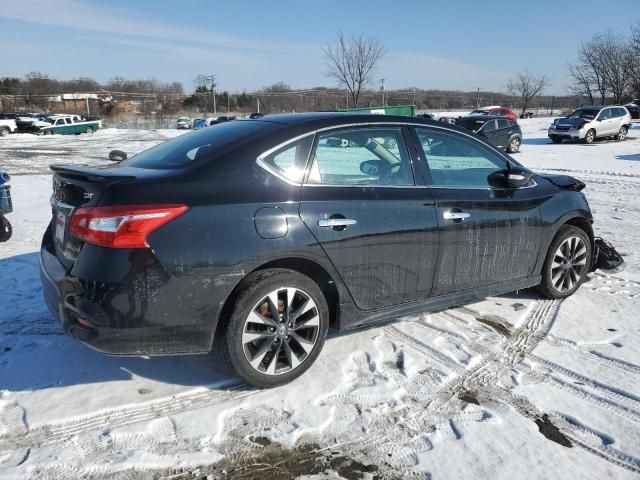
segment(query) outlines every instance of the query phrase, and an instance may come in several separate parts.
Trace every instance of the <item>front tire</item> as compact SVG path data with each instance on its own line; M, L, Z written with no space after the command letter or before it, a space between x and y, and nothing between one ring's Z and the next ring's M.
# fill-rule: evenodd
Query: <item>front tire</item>
M623 141L626 139L627 133L627 127L623 126L622 126L619 131L619 133L615 136L615 140L619 141Z
M12 227L10 223L5 217L0 215L0 242L5 242L9 240L11 238L12 234Z
M518 152L521 144L521 140L519 138L515 137L516 138L513 138L509 144L508 149L508 153L514 153Z
M594 129L589 129L591 130L588 130L585 136L584 141L587 144L591 144L595 141L596 137L596 133Z
M87 134L93 134L94 132L95 131L91 128L90 127L86 128L84 133Z
M554 144L558 144L562 143L562 138L552 137L551 139L553 143Z
M565 225L559 230L549 248L542 270L542 281L538 288L539 292L547 298L558 299L570 296L579 288L590 268L592 255L591 242L584 230L571 225Z
M329 311L324 295L316 283L309 278L297 272L283 269L270 269L252 273L245 278L223 331L222 346L226 358L237 374L248 383L259 388L273 387L287 383L300 376L313 364L323 347L329 323Z
M10 131L9 129L3 128L4 129L0 129L0 137L5 137L9 135Z

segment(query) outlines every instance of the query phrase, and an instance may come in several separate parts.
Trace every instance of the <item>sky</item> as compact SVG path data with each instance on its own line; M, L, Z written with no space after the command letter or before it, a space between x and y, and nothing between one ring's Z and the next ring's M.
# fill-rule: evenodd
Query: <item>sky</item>
M92 77L103 83L116 76L134 79L154 77L162 81L181 81L188 92L193 88L197 74L216 75L219 89L232 91L255 90L282 80L294 88L337 85L327 77L323 46L334 41L340 31L349 36L374 36L387 50L374 76L376 89L380 78L385 78L385 88L408 88L504 91L509 78L526 68L535 74L547 74L551 83L545 93L565 94L569 80L566 75L566 63L575 59L578 46L596 33L610 29L616 34L627 35L631 25L640 21L640 0L577 0L548 1L450 0L446 1L408 0L285 0L167 1L1 0L0 8L0 76L23 76L30 71L38 71L60 79Z

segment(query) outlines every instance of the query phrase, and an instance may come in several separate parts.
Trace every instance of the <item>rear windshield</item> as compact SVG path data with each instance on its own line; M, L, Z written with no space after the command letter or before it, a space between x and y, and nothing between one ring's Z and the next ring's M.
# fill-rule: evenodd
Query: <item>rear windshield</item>
M125 161L121 162L121 166L155 169L169 169L178 168L192 162L210 157L222 148L245 137L251 136L269 127L270 123L258 121L243 120L241 121L224 123L200 130L185 134L146 150Z

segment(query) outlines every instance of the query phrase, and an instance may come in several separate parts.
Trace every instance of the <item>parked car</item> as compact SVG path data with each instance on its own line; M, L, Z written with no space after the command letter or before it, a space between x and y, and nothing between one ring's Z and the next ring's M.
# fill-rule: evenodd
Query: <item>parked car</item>
M422 118L434 120L436 119L434 114L428 113L423 113L419 114L416 114L416 118Z
M632 119L640 119L640 99L635 99L625 105L625 107L629 112L631 116Z
M11 213L13 209L10 188L11 188L8 184L11 177L0 169L0 243L8 241L12 235L12 227L10 222L5 216L6 214Z
M472 111L469 116L485 115L496 116L500 116L515 120L518 118L515 112L511 108L498 106L489 106L487 107L483 107L479 109Z
M576 292L592 265L593 237L591 214L579 180L563 175L537 175L483 139L462 128L428 120L396 116L328 112L265 116L259 119L229 122L169 140L110 167L53 166L52 220L44 234L40 254L41 276L46 303L68 333L98 350L112 354L160 355L208 352L218 338L224 354L240 377L255 386L270 387L291 381L307 370L320 354L328 328L344 331L404 315L447 307L534 286L547 298L564 298ZM328 138L343 138L356 148L325 147ZM379 138L392 140L393 151L382 146Z
M195 130L199 129L204 128L207 126L207 122L205 118L194 118L192 124L192 128Z
M19 116L17 113L0 113L0 120L18 120Z
M631 117L628 110L621 106L586 106L578 109L566 117L555 119L548 129L548 135L554 144L560 143L564 140L580 140L586 143L593 143L597 138L612 137L618 140L624 140L631 125Z
M0 137L6 137L11 133L15 133L17 130L16 120L12 119L0 119Z
M514 120L504 117L480 115L459 117L456 124L465 128L485 138L491 143L498 148L504 149L509 153L516 153L520 148L522 141L522 132L518 123Z
M177 120L177 129L191 129L191 121L189 117L179 117Z
M40 127L40 133L45 135L58 134L82 134L80 133L92 134L101 127L101 120L87 120L83 117L78 115L54 115L47 118L49 119L50 125Z

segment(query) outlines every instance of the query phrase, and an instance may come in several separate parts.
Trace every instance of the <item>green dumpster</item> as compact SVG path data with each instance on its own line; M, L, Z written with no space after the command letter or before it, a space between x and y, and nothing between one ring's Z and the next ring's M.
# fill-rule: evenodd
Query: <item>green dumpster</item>
M340 109L337 111L344 112L357 112L374 114L389 115L394 115L403 116L414 117L416 113L416 109L415 105L398 105L396 106L377 106L362 108Z

